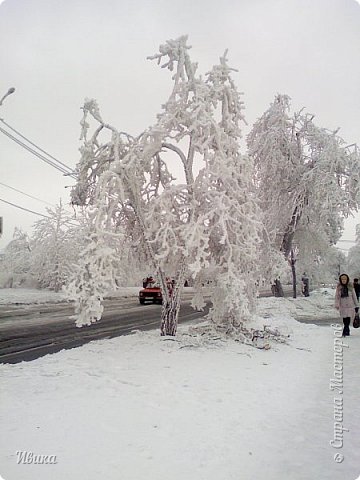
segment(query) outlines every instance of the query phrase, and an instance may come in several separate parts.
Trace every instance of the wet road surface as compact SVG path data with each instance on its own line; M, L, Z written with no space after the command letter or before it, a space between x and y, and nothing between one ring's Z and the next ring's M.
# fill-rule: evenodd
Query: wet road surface
M159 328L160 324L161 306L152 304L140 305L136 297L107 300L104 303L104 313L102 319L92 325L79 328L75 326L74 319L70 318L73 314L73 306L67 303L49 304L25 306L14 306L6 305L0 306L0 363L14 363L33 360L44 355L80 346L93 340L115 337L128 334L135 330L147 330ZM179 317L179 323L200 319L208 313L209 306L202 312L195 312L190 305L190 299L182 301Z

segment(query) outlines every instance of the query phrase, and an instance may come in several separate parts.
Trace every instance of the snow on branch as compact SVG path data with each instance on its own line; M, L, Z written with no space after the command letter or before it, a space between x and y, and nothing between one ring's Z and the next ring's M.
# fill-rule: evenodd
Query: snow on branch
M116 288L115 277L116 265L118 261L112 249L107 245L102 236L98 236L93 233L90 238L90 242L81 253L73 275L72 281L63 289L69 299L75 301L75 314L76 326L81 327L96 322L101 318L103 311L103 307L102 302L105 295Z
M101 254L105 256L110 276L111 254L102 247L96 254L96 242L100 242L99 232L122 232L125 238L144 252L161 285L164 298L161 327L162 334L175 334L182 289L185 277L199 278L214 275L213 287L219 294L214 295L214 307L211 314L215 324L223 322L235 328L250 317L255 303L259 259L257 250L261 223L252 183L253 161L240 153L241 124L244 120L242 99L230 74L235 70L228 66L226 52L204 78L196 75L197 65L191 61L186 35L161 45L157 54L149 57L174 73L174 85L167 102L162 107L155 124L134 138L105 123L95 101L87 100L84 105L82 158L78 166L79 180L73 192L73 202L93 206L95 214L94 220L95 236L82 261L85 268L82 291L76 290L88 314L79 309L80 323L85 322L87 314L92 322L100 317L102 292L107 282L100 276L100 288L96 287L96 271L102 272ZM103 130L109 130L112 139L103 144L99 139ZM89 117L98 124L93 135L89 136ZM165 281L168 274L173 277L175 286L170 292ZM175 173L181 166L183 178L177 180ZM197 291L195 304L201 307L202 302ZM93 283L90 290L85 287L85 280ZM92 296L92 303L87 304L86 293Z
M333 131L317 126L314 122L314 115L301 111L290 114L290 97L278 94L269 108L254 125L247 139L248 147L255 164L255 182L264 216L265 230L271 234L274 251L281 251L286 259L290 259L296 246L306 256L312 255L307 232L312 231L314 250L319 254L319 241L315 249L315 238L321 238L322 245L326 245L322 255L340 238L343 226L343 219L358 209L360 197L359 183L360 175L360 158L356 150L348 150L344 141L338 134L338 130ZM304 259L306 264L312 261ZM312 263L316 266L314 257Z

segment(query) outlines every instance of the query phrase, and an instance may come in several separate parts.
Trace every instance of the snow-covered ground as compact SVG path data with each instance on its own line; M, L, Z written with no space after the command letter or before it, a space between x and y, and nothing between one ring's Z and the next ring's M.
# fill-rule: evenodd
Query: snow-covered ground
M360 474L359 442L360 438L360 394L359 369L360 333L352 328L352 335L342 342L340 330L333 326L320 327L296 322L292 317L300 312L307 318L334 317L333 291L319 292L308 298L291 299L271 298L260 299L258 325L268 324L278 328L289 337L288 344L273 343L271 350L260 350L232 341L217 340L207 343L192 335L189 326L181 326L177 338L160 337L157 331L93 342L82 347L53 354L28 363L0 366L1 386L1 407L0 474L6 480L99 480L251 480L263 478L270 480L355 480ZM48 464L23 463L30 459L32 455L48 455ZM343 381L335 391L330 389L331 380L343 372ZM338 403L337 416L334 420L334 402Z

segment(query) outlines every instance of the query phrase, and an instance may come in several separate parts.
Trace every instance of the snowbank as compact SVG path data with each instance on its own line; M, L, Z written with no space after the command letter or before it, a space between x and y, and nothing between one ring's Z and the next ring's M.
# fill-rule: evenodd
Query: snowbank
M42 290L22 288L4 288L0 290L0 305L11 304L34 304L53 303L57 303L61 302L66 301L65 296L61 293L56 293L52 291L46 290Z
M61 292L56 293L56 292L45 290L18 288L5 288L0 290L0 305L11 304L32 304L57 303L67 301L65 295ZM109 293L105 298L119 298L134 297L138 296L139 291L142 287L122 287L117 290Z

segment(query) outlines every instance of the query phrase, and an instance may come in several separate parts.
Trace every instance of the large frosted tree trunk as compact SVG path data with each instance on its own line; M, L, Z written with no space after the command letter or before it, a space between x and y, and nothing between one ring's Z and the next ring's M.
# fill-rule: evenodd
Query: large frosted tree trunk
M175 284L171 292L166 287L163 286L163 303L161 319L161 335L164 336L168 335L171 336L175 336L176 334L181 301L181 295L184 283L185 273L185 262L183 262L179 272L175 280ZM166 293L164 296L164 288L167 289Z
M161 336L175 336L177 330L178 318L180 307L180 298L174 298L170 297L169 301L164 301L162 310L161 323Z
M285 259L287 259L290 265L292 273L293 293L293 298L297 298L296 283L296 269L295 265L296 261L293 246L293 240L295 235L296 229L300 221L302 215L302 211L297 205L294 209L292 217L290 222L288 225L283 238L281 249L284 255ZM305 201L307 201L305 197Z

